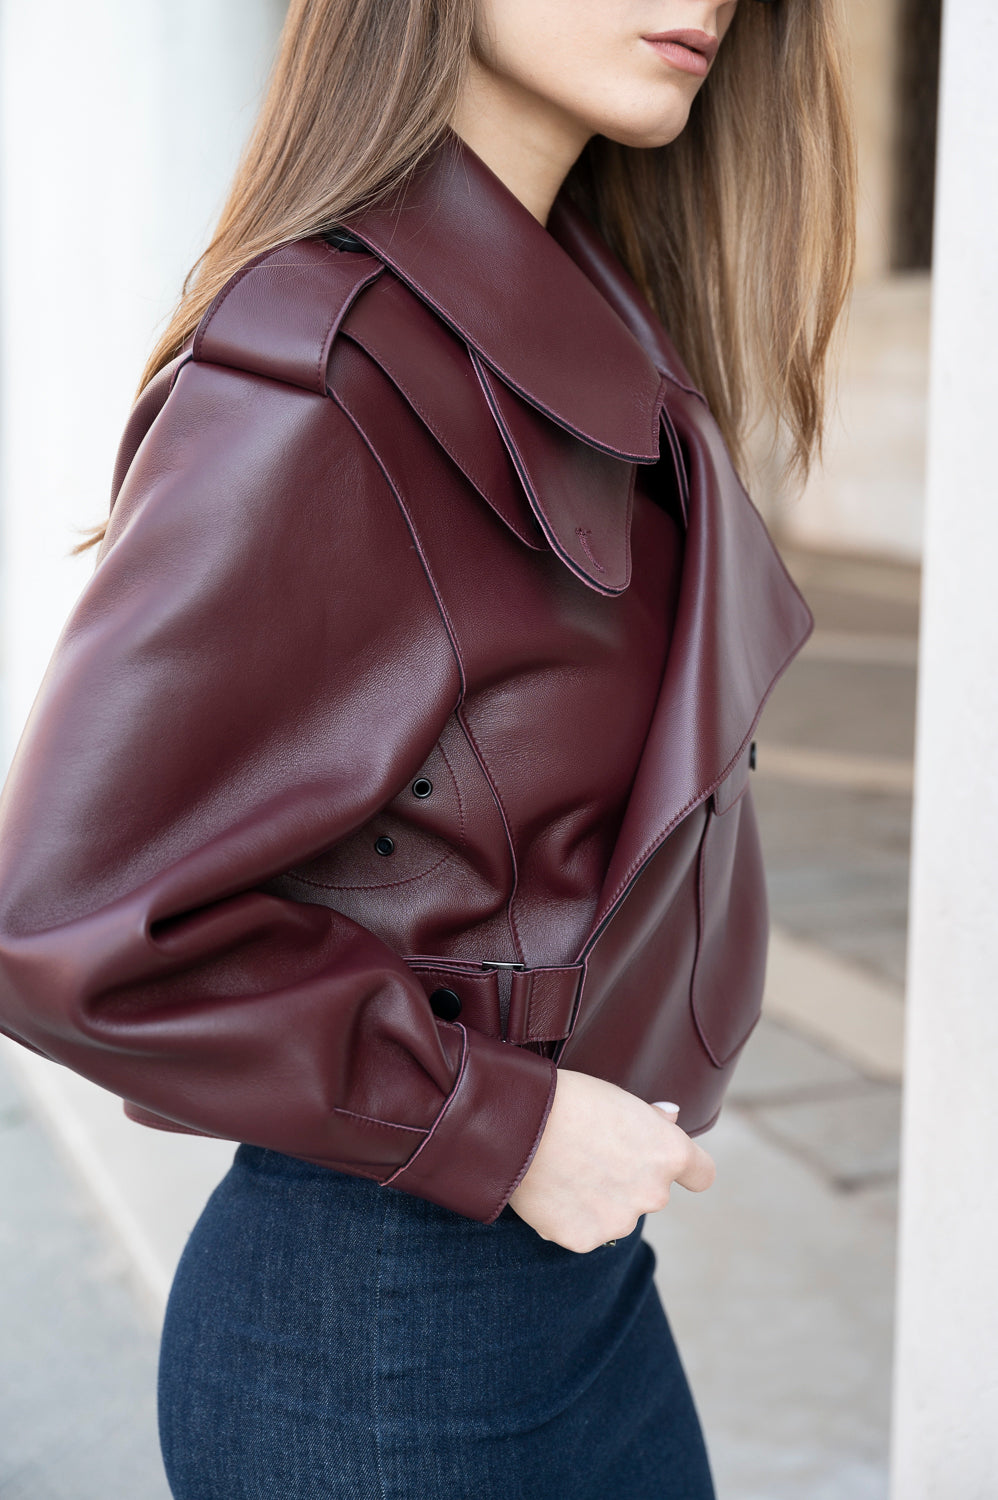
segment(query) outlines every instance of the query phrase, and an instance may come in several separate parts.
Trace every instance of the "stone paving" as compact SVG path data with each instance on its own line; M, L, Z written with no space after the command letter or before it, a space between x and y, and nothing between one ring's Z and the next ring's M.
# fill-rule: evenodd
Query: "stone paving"
M658 1283L701 1411L721 1500L886 1500L900 1082L835 1042L835 1016L827 1018L823 1045L767 1012L746 1047L719 1124L702 1140L719 1165L717 1181L705 1195L675 1190L669 1207L646 1225L658 1258ZM785 554L817 617L815 637L777 687L760 723L754 793L762 830L774 928L831 953L901 997L904 973L918 573L904 565L802 552ZM156 1316L136 1290L134 1269L63 1154L57 1150L5 1057L0 1060L0 1318L0 1496L13 1500L165 1500L154 1418Z
M155 1420L156 1335L143 1305L138 1301L127 1256L99 1214L89 1190L58 1153L16 1075L5 1063L0 1071L0 1347L0 1495L5 1500L170 1500L159 1457Z

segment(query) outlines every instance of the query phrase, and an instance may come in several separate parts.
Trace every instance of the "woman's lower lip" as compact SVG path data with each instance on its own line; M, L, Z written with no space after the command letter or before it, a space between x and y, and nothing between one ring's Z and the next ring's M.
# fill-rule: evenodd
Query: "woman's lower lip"
M645 39L650 47L654 50L668 63L680 70L701 77L706 76L709 66L707 58L702 54L677 42L665 41L649 41Z

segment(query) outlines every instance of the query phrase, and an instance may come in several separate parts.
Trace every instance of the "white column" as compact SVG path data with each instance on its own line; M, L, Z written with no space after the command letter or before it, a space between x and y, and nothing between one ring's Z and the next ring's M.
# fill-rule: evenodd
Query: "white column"
M998 809L998 478L994 440L998 423L998 88L998 10L992 0L947 0L944 17L941 131L935 260L928 482L916 762L893 1452L893 1500L993 1500L998 1493Z
M66 559L80 528L104 518L116 445L146 356L191 264L203 247L259 96L285 7L277 0L0 0L0 590L0 618L5 706L0 765L6 763L63 620L92 563Z

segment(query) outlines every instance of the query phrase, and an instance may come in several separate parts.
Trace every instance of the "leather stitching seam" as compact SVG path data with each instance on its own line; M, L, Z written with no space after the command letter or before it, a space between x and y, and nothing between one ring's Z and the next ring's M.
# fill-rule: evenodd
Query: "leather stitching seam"
M389 368L389 358L380 352L369 336L362 336L356 330L344 330L344 336L356 343L373 359L377 362L415 411L434 438L471 483L488 499L489 488L481 477L472 472L472 466L460 457L454 447L432 420L425 406L414 393L408 383L394 370ZM512 527L524 539L516 528Z
M444 622L459 676L459 703L463 700L466 689L466 673L453 622L442 597L412 518L398 489L391 477L374 444L368 436L359 419L346 403L341 394L329 391L329 396L345 414L367 447L383 476L405 520L441 617Z
M601 451L632 462L638 461L634 455L624 453L618 448L608 447L582 431L572 426L523 389L511 374L498 363L489 359L486 364L498 374L526 401L571 434ZM443 323L474 351L479 352L470 335L450 319L445 311L416 279L404 273L398 263L385 256L385 261L402 283L408 287L425 303L432 308ZM657 401L652 416L652 435L655 436L659 419ZM642 348L648 362L660 375L659 391L661 391L661 371ZM363 240L363 232L358 230L357 237ZM381 255L382 252L372 250L372 254Z
M466 1028L459 1022L454 1023L438 1022L438 1025L453 1025L462 1033L463 1047L457 1077L450 1092L444 1101L433 1123L415 1152L382 1183L383 1186L389 1185L415 1162L433 1137L457 1095L464 1077L470 1050Z
M458 713L459 720L478 760L499 811L506 837L511 861L511 886L506 905L508 923L518 961L523 961L523 950L513 906L514 899L518 886L518 865L510 821L495 778L465 713L461 709Z
M427 1134L426 1130L420 1127L412 1127L386 1121L354 1111L337 1106L333 1106L333 1113L345 1116L386 1129L406 1132L410 1134Z
M466 832L466 822L463 801L461 796L459 782L442 742L438 742L438 749L451 777L453 783L458 806L459 832L459 842L463 848L467 841Z
M697 893L697 912L698 924L696 949L690 979L690 1003L697 1032L710 1059L717 1067L722 1065L708 1040L702 1027L696 999L698 974L705 945L706 922L705 870L708 837L713 819L717 815L712 811L705 823L698 850Z
M522 1180L531 1164L547 1122L553 1104L557 1079L557 1067L552 1063L550 1086L548 1097L540 1123L526 1160L506 1189L493 1213L493 1219L497 1217Z
M732 770L739 757L749 742L762 709L779 678L799 648L795 648L784 660L776 671L759 703L755 720L739 749L727 764L726 768L705 792L689 800L670 822L666 829L648 844L634 860L622 877L608 903L606 916L602 919L597 930L586 945L588 949L601 931L619 897L646 860L664 841L688 812L701 802L705 802Z
M579 538L580 544L593 565L600 573L605 573L606 569L598 560L593 552L587 539L592 535L591 528L575 527L576 534Z
M368 884L356 884L330 883L308 878L291 871L287 872L288 877L313 888L334 891L374 891L398 887L424 878L438 869L454 857L453 851L448 851L429 867L413 875L401 877L393 881L387 881Z

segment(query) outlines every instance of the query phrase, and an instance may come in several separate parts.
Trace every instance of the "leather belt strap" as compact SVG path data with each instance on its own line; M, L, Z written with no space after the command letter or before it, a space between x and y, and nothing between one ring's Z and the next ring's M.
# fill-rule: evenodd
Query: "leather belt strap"
M516 1043L552 1041L565 1039L571 1030L584 971L582 964L564 967L512 970L511 988L506 1040Z
M567 966L530 968L505 964L494 966L423 956L405 960L423 984L429 997L440 988L452 991L461 1001L460 1021L512 1044L542 1043L564 1040L572 1032L585 969L584 962ZM508 1006L502 1006L499 974L504 970L509 974Z

